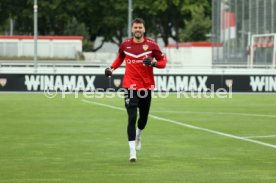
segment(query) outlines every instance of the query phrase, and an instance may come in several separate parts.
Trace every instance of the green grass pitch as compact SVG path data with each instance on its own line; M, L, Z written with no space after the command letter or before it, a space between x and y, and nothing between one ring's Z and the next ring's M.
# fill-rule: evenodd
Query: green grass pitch
M0 95L1 110L0 115L0 182L11 183L55 182L70 183L112 183L116 182L121 183L137 182L142 183L180 182L195 183L276 183L276 149L268 146L229 137L206 131L191 128L163 121L150 117L146 128L143 133L142 150L138 154L136 163L128 163L129 153L126 130L127 122L126 112L107 106L114 106L123 108L123 98L85 98L80 95L78 99L71 95L66 95L64 99L60 94L51 100L42 94L11 94L7 93ZM233 94L233 98L177 98L175 94L171 94L168 98L156 98L152 100L151 115L210 130L249 139L276 146L276 94ZM87 101L97 102L98 104L91 103Z

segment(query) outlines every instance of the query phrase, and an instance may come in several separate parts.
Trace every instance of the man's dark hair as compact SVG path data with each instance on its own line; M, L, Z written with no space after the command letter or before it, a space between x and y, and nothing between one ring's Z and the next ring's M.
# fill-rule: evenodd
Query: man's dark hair
M135 18L134 20L133 18L131 25L133 26L134 23L140 23L144 25L145 28L145 21L141 18Z

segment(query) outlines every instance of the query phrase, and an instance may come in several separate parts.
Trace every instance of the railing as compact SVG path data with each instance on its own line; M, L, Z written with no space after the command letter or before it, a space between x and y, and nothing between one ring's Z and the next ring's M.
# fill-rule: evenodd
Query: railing
M208 69L223 68L228 69L226 68L233 69L255 69L253 68L260 69L258 68L265 69L276 69L276 66L270 65L252 65L230 64L208 65L193 65L175 64L177 63L172 64L168 63L167 68L172 68L177 69L177 68L181 69L186 68L184 69L189 69L189 68L193 69L197 68L202 69ZM54 61L50 60L52 61L40 61L37 63L37 67L58 67L75 68L79 67L94 68L101 68L109 66L111 64L103 63L90 63L79 61L62 61L58 60ZM0 66L1 68L10 67L35 67L35 65L33 61L13 61L3 60L1 61L0 62ZM121 66L124 67L124 64Z

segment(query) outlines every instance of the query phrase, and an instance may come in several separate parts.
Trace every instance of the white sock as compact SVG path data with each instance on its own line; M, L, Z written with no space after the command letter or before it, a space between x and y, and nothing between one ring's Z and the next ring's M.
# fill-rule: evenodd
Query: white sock
M130 153L132 154L136 154L136 148L135 141L128 141L129 143Z
M136 137L139 138L141 137L142 131L143 130L140 130L137 126L136 133Z

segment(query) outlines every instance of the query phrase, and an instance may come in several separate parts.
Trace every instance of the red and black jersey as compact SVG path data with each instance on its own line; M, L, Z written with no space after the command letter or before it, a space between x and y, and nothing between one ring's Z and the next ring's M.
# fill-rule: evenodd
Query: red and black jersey
M144 38L144 42L138 43L134 42L132 37L122 42L122 44L120 45L118 57L115 60L112 65L113 69L117 69L125 60L126 66L123 83L123 88L132 88L137 90L140 89L153 89L155 84L154 80L153 71L153 67L145 66L142 61L147 57L151 57L157 59L156 68L163 68L166 66L167 60L160 50L160 49L156 42L148 38Z

